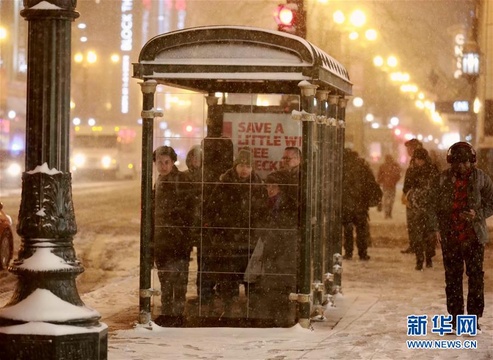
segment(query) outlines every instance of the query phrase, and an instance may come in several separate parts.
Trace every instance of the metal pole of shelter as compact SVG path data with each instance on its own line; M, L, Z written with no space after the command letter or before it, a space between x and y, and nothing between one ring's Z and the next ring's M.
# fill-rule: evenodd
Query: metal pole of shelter
M154 293L151 287L151 275L154 253L153 235L154 229L153 197L152 180L153 158L153 123L155 116L163 116L154 110L154 96L157 85L156 80L148 80L140 83L143 96L142 119L143 123L142 136L142 165L141 188L141 221L140 244L140 262L139 305L139 324L149 324L151 320L151 297Z
M338 102L336 140L337 168L336 175L337 173L335 185L337 197L336 196L335 219L335 228L333 262L335 292L339 291L342 284L342 207L343 159L343 155L345 143L345 111L348 99L340 98Z
M332 185L331 178L333 171L332 169L331 135L330 129L332 128L329 115L330 107L328 100L328 92L322 96L323 105L321 109L324 120L324 126L323 130L324 134L323 149L322 147L324 162L324 166L322 178L323 180L323 188L324 198L323 209L324 213L323 224L323 235L322 239L323 243L323 264L324 274L331 272L327 265L327 256L332 220ZM327 294L328 290L326 287L325 291ZM324 278L325 283L327 279Z
M302 153L303 157L301 181L301 207L300 211L301 225L300 223L301 236L298 284L298 321L302 327L307 328L310 326L310 317L311 267L312 233L312 215L313 211L312 196L313 191L312 187L313 165L313 128L315 123L314 106L314 99L317 86L304 81L299 84L302 95L301 99L302 123Z
M333 262L334 246L336 234L336 211L338 195L335 188L336 178L343 169L339 169L337 165L338 160L337 153L337 138L336 129L337 119L337 105L339 97L338 95L328 95L328 107L327 112L328 120L328 140L329 162L328 176L327 179L329 191L329 212L328 235L326 240L325 257L325 266L328 271L333 274ZM328 289L326 290L332 293L332 289Z

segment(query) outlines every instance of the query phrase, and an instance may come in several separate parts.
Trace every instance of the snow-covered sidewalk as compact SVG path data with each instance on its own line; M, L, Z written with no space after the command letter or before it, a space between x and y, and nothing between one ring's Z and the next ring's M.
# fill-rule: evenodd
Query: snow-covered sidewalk
M327 321L313 324L313 331L297 326L287 329L193 328L186 329L154 327L150 330L137 326L132 328L132 322L136 322L138 303L137 292L138 278L120 281L83 297L86 304L97 308L110 328L109 349L109 359L116 360L169 358L178 359L337 359L445 359L493 359L493 340L491 336L493 320L493 291L491 283L493 253L492 248L488 248L485 264L489 264L486 271L486 304L485 315L480 322L484 331L476 337L440 336L430 332L432 315L446 315L442 262L438 253L434 268L420 272L414 271L414 256L400 254L399 248L381 248L373 247L370 251L372 258L369 262L346 261L343 282L344 294L336 298L336 307L326 310ZM477 350L409 350L405 340L461 340L477 340ZM428 315L428 335L417 337L407 337L407 315Z
M309 330L297 326L287 329L199 328L166 328L155 326L150 330L136 325L138 312L138 273L82 296L86 305L93 307L102 314L102 322L108 324L110 332L109 345L109 360L151 359L259 359L416 359L493 359L493 353L493 246L487 247L485 258L485 295L486 305L484 317L479 320L483 330L478 336L439 335L431 332L433 315L447 315L445 302L443 266L439 249L434 260L434 268L419 272L414 270L415 256L400 253L406 238L403 208L397 206L393 220L382 220L382 214L371 209L373 246L368 250L372 260L366 262L357 260L343 261L343 294L336 298L335 306L326 310L326 321L313 323L313 329ZM427 334L423 336L408 336L407 315L426 315L428 320ZM407 340L436 340L432 346L465 346L475 339L476 349L408 349Z

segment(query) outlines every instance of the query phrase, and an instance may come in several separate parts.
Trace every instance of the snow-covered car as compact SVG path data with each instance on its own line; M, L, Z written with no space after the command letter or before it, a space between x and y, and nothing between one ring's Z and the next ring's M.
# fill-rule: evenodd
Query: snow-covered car
M10 216L6 214L3 210L3 205L0 201L0 270L4 270L8 268L10 262L13 256L14 243L13 243L12 220Z

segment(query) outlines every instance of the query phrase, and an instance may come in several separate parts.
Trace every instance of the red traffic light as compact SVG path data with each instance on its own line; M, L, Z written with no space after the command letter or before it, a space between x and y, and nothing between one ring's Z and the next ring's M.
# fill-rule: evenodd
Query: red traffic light
M293 4L280 4L277 8L275 14L275 19L278 25L281 26L292 26L294 25L295 17L295 10L297 10L297 5Z
M278 30L280 31L289 33L305 38L306 34L305 17L305 13L302 9L302 2L301 5L301 9L299 4L294 2L294 0L286 0L289 2L286 4L279 4L276 9L274 13L274 17L276 22L278 26Z

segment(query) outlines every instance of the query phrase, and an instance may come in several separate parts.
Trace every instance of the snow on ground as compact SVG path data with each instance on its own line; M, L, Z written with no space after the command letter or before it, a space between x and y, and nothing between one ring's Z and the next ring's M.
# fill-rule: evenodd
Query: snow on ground
M401 240L405 237L404 210L398 206L393 220L383 220L381 213L371 210L373 246L368 250L372 260L366 262L355 260L343 262L343 294L336 298L336 307L326 310L326 321L313 323L313 329L303 329L298 325L288 329L198 328L165 328L152 324L152 330L136 324L138 313L138 272L126 278L117 279L109 285L84 295L83 299L86 304L98 310L103 316L102 321L110 326L109 360L160 359L223 359L246 360L269 359L275 360L302 359L370 359L374 360L397 359L473 359L478 360L493 359L493 246L488 246L485 257L485 290L486 305L484 317L480 321L484 332L474 337L449 335L441 336L431 333L431 316L436 315L446 315L443 270L440 249L434 260L434 268L419 272L414 270L414 256L399 253L405 245ZM440 340L442 345L463 345L470 340L476 340L477 349L464 350L438 349L433 350L407 349L406 340ZM426 336L407 337L407 315L428 315L428 332Z
M431 315L446 315L443 266L439 249L434 260L435 267L421 272L414 271L414 256L401 254L400 250L406 246L405 210L397 201L393 220L386 220L373 207L370 212L371 222L372 245L369 249L370 261L343 261L342 295L335 300L336 307L326 311L326 322L313 323L313 331L296 326L289 329L192 328L186 329L154 327L150 330L136 325L139 309L138 227L138 208L129 204L140 200L138 194L127 203L122 204L122 209L135 209L124 218L131 225L123 226L121 222L114 223L106 219L97 219L96 227L105 230L93 233L81 228L76 243L78 255L83 257L86 271L78 279L78 289L86 306L98 311L109 328L109 360L158 359L231 359L235 360L284 359L370 359L374 360L395 359L471 359L478 360L493 359L493 246L488 247L485 256L485 292L486 308L481 322L483 333L475 337L440 336L429 333L418 340L463 340L477 340L477 350L408 350L405 341L417 338L407 337L407 315ZM87 221L84 209L92 209L84 202L86 197L78 199L78 218L82 224ZM493 217L487 221L493 232ZM105 197L105 204L114 201ZM2 299L2 304L8 300L9 296Z

